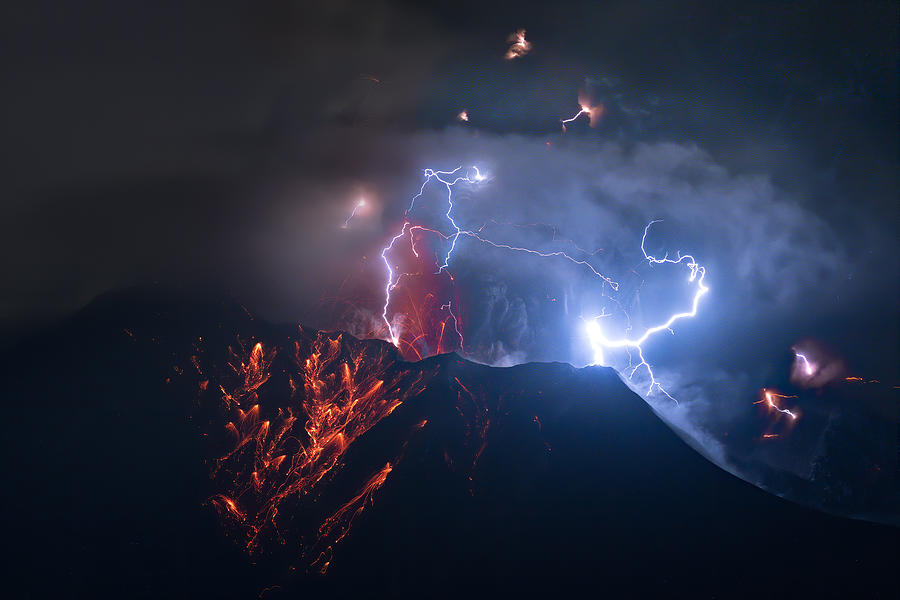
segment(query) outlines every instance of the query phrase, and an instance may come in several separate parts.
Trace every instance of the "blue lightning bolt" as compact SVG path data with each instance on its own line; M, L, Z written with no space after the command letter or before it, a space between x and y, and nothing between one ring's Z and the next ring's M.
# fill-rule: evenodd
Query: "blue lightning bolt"
M473 184L485 181L485 176L474 166L461 173L463 166L450 171L437 171L429 168L424 171L425 179L418 192L411 200L401 229L382 250L381 255L386 269L385 298L382 314L391 341L395 346L399 345L399 335L388 317L392 292L397 286L405 273L397 274L388 257L396 242L408 234L411 238L413 253L418 256L412 237L412 230L423 230L435 233L451 243L442 263L438 268L437 274L447 269L460 236L465 236L492 247L529 254L543 258L560 258L584 268L595 277L607 284L616 292L620 284L596 270L589 262L574 257L563 251L543 252L530 248L514 246L489 239L480 234L482 228L476 231L462 229L454 219L453 187L462 182ZM629 378L633 378L636 372L642 368L646 369L650 380L647 396L656 390L675 401L663 388L657 380L650 365L644 355L643 344L651 337L664 330L673 333L672 327L678 320L694 317L697 313L700 300L710 289L704 283L706 271L691 255L676 254L675 258L669 258L668 253L660 259L646 252L646 239L652 225L660 221L654 219L645 227L641 241L641 251L647 264L667 264L684 266L688 271L688 281L697 287L689 310L675 313L662 323L646 329L640 336L609 339L598 322L601 317L612 316L604 311L599 315L584 321L591 347L594 353L594 364L604 364L604 348L623 348L630 354L635 350L640 361L631 365ZM433 181L443 185L447 194L447 211L443 214L453 231L448 235L418 225L412 226L409 217L417 202L424 194L428 185ZM456 332L462 340L457 317L450 302L440 307L447 309L453 321ZM588 111L584 110L573 118Z
M610 316L604 312L597 316L585 321L586 329L594 355L594 364L604 364L604 348L623 348L636 351L640 360L631 370L629 378L633 377L636 371L643 367L647 372L651 383L647 391L647 397L656 389L674 401L675 399L665 391L656 379L651 367L645 358L642 345L652 336L664 330L674 333L671 329L675 322L682 319L695 317L700 300L709 290L704 281L706 272L705 267L699 265L693 256L677 254L675 259L670 259L667 254L661 259L647 253L645 246L647 235L652 225L661 221L655 220L647 224L644 230L641 243L641 250L647 264L669 264L685 266L689 270L688 282L696 284L696 290L689 310L673 314L663 323L648 328L639 337L627 337L612 339L606 336L599 322L600 318Z

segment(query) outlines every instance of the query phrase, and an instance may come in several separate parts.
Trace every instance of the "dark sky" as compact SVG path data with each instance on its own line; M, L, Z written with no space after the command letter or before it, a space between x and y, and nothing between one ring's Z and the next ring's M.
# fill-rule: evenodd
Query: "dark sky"
M657 355L755 375L765 360L807 336L825 340L856 367L893 377L897 363L897 3L558 2L551 3L287 2L146 3L37 1L3 8L4 284L0 306L5 343L76 309L106 290L154 281L189 288L225 288L264 318L329 326L321 304L349 274L359 273L364 286L381 285L365 263L394 230L425 169L478 163L492 173L490 184L460 215L472 223L484 218L547 222L584 246L611 248L601 266L627 273L638 260L640 230L652 218L667 220L656 250L689 249L709 267L712 292L704 323L690 324L680 341L664 342ZM537 303L544 296L566 294L583 305L591 287L563 267L508 262L503 256L463 252L460 258L482 360L580 360L585 351L565 316ZM562 139L558 120L574 114L582 88L608 110L597 129L576 123ZM506 36L525 27L534 50L522 59L505 62ZM347 232L338 227L361 192L372 198L372 209ZM500 232L509 241L546 244L537 233ZM465 127L454 120L462 108L471 116Z

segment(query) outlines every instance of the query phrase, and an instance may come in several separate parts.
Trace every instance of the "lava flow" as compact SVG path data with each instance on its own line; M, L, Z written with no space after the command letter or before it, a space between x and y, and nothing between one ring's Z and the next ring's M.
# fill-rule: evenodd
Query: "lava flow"
M422 392L428 375L420 369L395 369L397 354L384 344L347 344L341 334L319 333L310 339L300 336L285 350L256 343L242 359L236 351L215 386L209 386L207 378L200 382L202 403L218 404L228 420L219 456L211 463L211 477L218 492L209 499L225 524L250 554L287 541L286 523L293 534L301 521L311 521L298 527L309 533L298 540L304 560L323 573L330 561L331 548L346 535L353 520L384 483L396 462L396 458L362 484L361 489L331 515L321 515L310 505L324 493L336 494L327 487L344 470L343 458L348 447L408 399ZM204 378L204 366L194 357L194 364ZM314 551L320 555L316 560L309 555Z

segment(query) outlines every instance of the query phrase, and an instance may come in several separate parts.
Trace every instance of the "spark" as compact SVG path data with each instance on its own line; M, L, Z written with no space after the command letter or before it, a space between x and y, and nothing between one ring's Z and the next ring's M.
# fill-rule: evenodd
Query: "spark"
M342 227L345 229L349 227L350 222L356 215L358 210L367 205L365 199L360 199L354 206L351 213L345 221Z
M462 122L468 122L469 118L466 110L462 110L457 116L457 120L461 121Z
M652 225L661 221L655 220L647 224L644 230L641 242L641 250L648 264L664 264L683 265L689 272L687 281L696 285L696 290L689 310L672 314L664 322L648 328L638 337L626 337L615 339L608 338L599 323L599 318L611 316L604 312L585 322L590 344L594 352L594 364L604 364L604 348L623 348L636 351L641 361L630 370L629 378L633 377L636 371L642 367L646 368L650 381L647 396L656 389L674 401L675 399L665 391L656 379L652 369L644 356L643 345L650 337L662 331L673 333L672 326L679 320L696 316L700 300L709 290L704 281L706 272L704 267L698 264L693 256L677 254L675 259L668 258L668 254L661 258L648 254L645 245L647 235Z
M520 29L509 36L508 41L512 44L508 49L505 55L506 61L525 56L531 50L532 44L525 39L526 29Z

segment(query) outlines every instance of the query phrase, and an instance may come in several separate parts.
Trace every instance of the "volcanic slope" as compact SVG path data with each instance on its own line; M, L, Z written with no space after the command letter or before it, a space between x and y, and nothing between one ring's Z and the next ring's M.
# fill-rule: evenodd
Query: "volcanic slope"
M492 369L446 354L415 363L402 362L388 343L265 323L230 301L176 299L153 289L105 295L69 320L7 352L3 359L7 409L4 424L7 546L15 557L4 562L15 597L57 597L61 594L101 597L561 597L747 597L897 597L898 529L887 526L829 516L773 496L719 469L683 442L610 369L550 363Z

